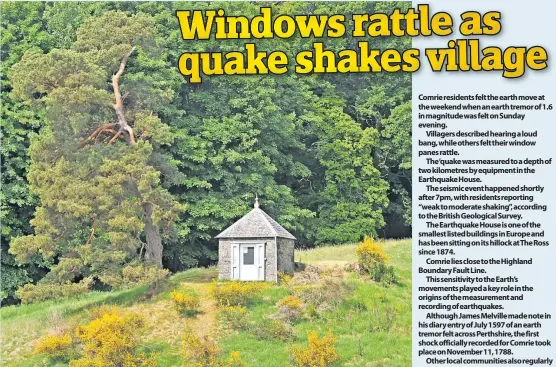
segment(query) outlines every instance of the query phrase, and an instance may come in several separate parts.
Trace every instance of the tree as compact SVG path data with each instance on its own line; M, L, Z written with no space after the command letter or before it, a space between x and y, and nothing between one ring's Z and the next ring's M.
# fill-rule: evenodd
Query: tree
M10 72L14 96L45 109L45 125L33 139L30 148L31 164L29 178L31 190L41 199L32 222L36 234L15 238L10 250L19 262L25 263L39 254L51 269L42 282L78 281L84 277L93 276L106 284L117 284L124 265L142 258L147 262L162 267L162 226L169 226L180 207L161 183L161 171L169 164L158 151L162 145L172 143L170 128L160 120L156 112L173 98L173 90L163 83L157 84L143 71L126 73L133 57L146 69L157 65L157 36L152 18L144 14L129 16L122 12L110 11L99 17L87 19L77 31L77 39L70 50L54 49L47 53L27 52Z
M51 271L42 282L76 282L91 276L117 286L121 268L132 262L152 263L176 271L216 260L214 235L251 209L253 197L258 194L265 209L298 237L298 246L359 241L364 235L407 236L410 224L411 160L411 76L404 73L366 73L228 77L211 75L200 85L188 84L175 69L181 52L217 52L241 49L247 40L183 40L174 13L176 9L224 9L227 14L251 17L260 13L260 5L247 2L198 3L130 2L115 3L97 2L82 4L3 4L2 105L2 190L3 200L2 285L13 290L26 282L38 280L45 271ZM402 2L361 3L284 2L273 4L273 14L345 14L348 30L353 13L388 12L409 6ZM320 41L330 50L355 49L360 39L349 37L316 39L295 37L256 40L258 51L281 50L292 56ZM402 50L412 46L409 37L376 37L368 40L373 48Z
M41 124L39 114L29 110L25 104L12 99L10 95L11 85L7 77L8 70L20 59L24 52L30 49L47 50L53 45L53 40L45 30L43 15L45 3L14 3L4 2L0 4L2 15L0 22L1 30L1 98L2 102L1 111L0 147L1 163L1 204L0 217L2 224L1 241L1 285L2 293L0 297L4 303L12 303L15 290L26 283L39 278L43 272L40 261L30 263L25 266L20 266L9 252L10 238L30 233L31 229L29 225L36 199L30 192L26 177L29 166L28 148L29 144L29 134L38 129Z
M387 193L388 187L387 182L382 178L379 170L374 166L373 153L379 142L379 134L376 128L370 127L363 128L344 112L344 102L336 93L334 86L320 82L321 91L314 101L314 112L304 116L311 134L314 138L308 149L313 152L322 168L314 171L314 177L321 183L316 195L312 195L314 209L318 214L314 237L315 243L342 243L358 241L366 235L376 235L378 229L384 225L382 210L388 205Z

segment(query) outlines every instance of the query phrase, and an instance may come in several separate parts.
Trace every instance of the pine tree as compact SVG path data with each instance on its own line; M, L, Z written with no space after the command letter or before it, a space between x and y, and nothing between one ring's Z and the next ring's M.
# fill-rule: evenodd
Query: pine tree
M19 262L28 262L39 253L51 270L42 282L58 282L75 281L92 275L106 284L117 284L121 269L126 264L142 259L147 263L162 267L162 230L169 225L179 209L179 205L161 184L160 170L169 163L159 161L166 156L156 153L161 146L172 143L172 135L169 127L161 121L157 114L159 107L170 102L174 92L166 85L153 83L144 71L126 72L132 60L146 68L156 63L158 37L151 17L140 13L130 16L122 12L110 11L99 17L89 18L77 31L77 39L71 49L54 49L47 53L29 52L12 68L10 75L14 96L43 108L45 125L33 139L30 148L31 164L29 178L31 190L41 199L32 222L36 234L15 238L10 249Z

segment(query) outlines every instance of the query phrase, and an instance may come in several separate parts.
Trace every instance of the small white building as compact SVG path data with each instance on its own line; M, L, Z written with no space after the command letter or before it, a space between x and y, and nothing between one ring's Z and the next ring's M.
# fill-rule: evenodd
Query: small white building
M254 209L215 237L219 239L219 279L227 279L247 281L278 281L278 271L291 275L294 271L294 241L297 239L260 208L257 197L255 202Z

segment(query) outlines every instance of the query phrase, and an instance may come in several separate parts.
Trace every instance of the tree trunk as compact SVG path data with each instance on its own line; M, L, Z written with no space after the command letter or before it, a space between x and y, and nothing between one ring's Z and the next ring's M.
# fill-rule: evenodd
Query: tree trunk
M162 268L162 261L163 247L159 228L153 221L152 216L153 208L153 204L147 202L142 204L143 214L144 231L146 236L146 242L144 258L146 261L156 264L158 268ZM119 71L112 76L112 83L114 92L115 102L113 106L117 116L118 120L119 131L115 133L110 142L113 142L120 134L124 133L127 143L131 145L136 144L133 130L126 121L124 106L119 84L119 79L123 74L129 57L136 47L134 47L121 59Z
M162 268L162 259L163 247L158 226L153 223L152 216L152 204L148 203L143 203L143 214L144 212L143 221L145 226L144 229L146 235L145 260L151 262L155 264L160 268Z

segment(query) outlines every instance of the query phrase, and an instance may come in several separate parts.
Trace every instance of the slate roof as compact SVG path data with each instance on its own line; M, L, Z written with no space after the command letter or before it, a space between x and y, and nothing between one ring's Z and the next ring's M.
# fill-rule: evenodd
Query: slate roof
M255 208L241 218L229 227L215 237L216 238L246 238L269 237L278 237L296 240L296 238L260 208L258 206L258 202L255 203Z

